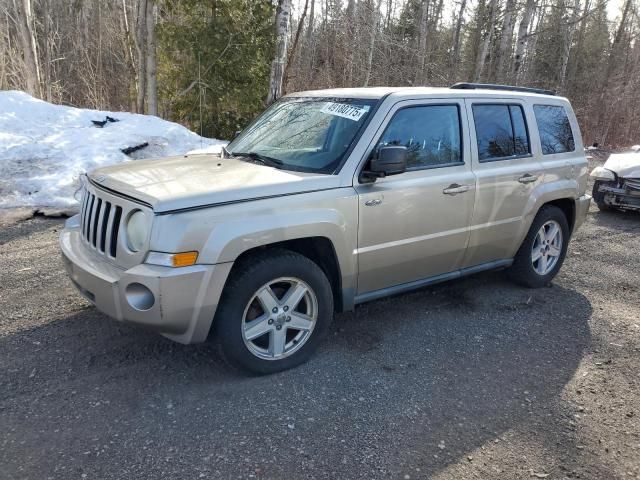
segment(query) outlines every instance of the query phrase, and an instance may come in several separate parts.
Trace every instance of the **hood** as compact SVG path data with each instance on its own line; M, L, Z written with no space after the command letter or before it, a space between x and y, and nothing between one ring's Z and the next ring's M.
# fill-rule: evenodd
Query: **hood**
M95 183L113 191L138 199L152 206L155 212L159 213L206 205L210 205L335 188L339 187L339 179L337 175L316 174L288 171L235 159L223 159L217 155L192 155L153 160L134 161L98 169L89 174L89 178Z
M608 159L603 166L603 167L616 173L619 177L626 178L640 178L640 152L632 152L630 153L614 154L610 155Z

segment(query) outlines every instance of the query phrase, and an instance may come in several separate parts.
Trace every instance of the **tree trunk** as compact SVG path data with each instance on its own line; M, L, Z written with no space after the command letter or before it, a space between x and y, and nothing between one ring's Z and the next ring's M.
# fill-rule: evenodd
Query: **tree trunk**
M454 37L453 42L453 51L451 59L451 81L455 81L458 70L458 66L460 55L460 39L462 24L464 20L464 14L466 6L467 0L461 0L460 8L456 22Z
M563 39L563 47L560 65L559 80L557 90L563 94L566 94L567 76L567 71L573 36L579 14L580 0L575 0L574 2L573 11L569 18L569 22L568 25L564 26Z
M41 85L40 70L38 62L37 45L34 28L32 5L31 0L21 0L19 5L13 0L15 10L17 14L17 26L24 64L26 88L29 94L36 97L41 97Z
M147 80L146 84L147 94L147 106L148 114L158 116L157 93L157 67L156 44L155 26L157 14L157 5L155 0L147 0L146 23L147 30L146 41L146 48L147 52L146 59L146 68Z
M515 0L507 0L504 15L498 55L497 76L498 82L505 82L507 65L509 65L508 61L512 45L513 37L514 21L516 4Z
M580 27L578 31L578 37L576 43L575 51L577 54L574 61L572 62L567 75L567 85L565 86L565 90L569 91L572 87L571 81L575 79L575 74L580 64L580 56L582 55L585 32L588 20L588 13L591 5L590 0L585 0Z
M526 46L528 39L528 30L531 19L536 6L536 0L527 0L527 1L523 15L519 25L512 72L515 78L519 78Z
M481 46L479 50L475 68L474 79L475 82L480 82L489 48L495 27L495 21L497 13L497 0L491 0L489 7L490 14L489 27Z
M147 55L146 41L147 37L147 29L146 25L147 17L147 0L138 0L136 16L136 47L138 62L138 82L136 107L137 113L145 113L145 104L147 81L146 69L147 65L146 59Z
M532 66L537 59L535 55L537 46L537 43L540 36L539 33L544 25L546 10L543 6L537 6L533 13L530 26L528 30L529 32L525 48L525 52L523 58L523 62L517 76L516 80L517 84L526 83L529 79L529 72Z
M314 30L315 12L315 0L311 0L309 16L309 20L307 28L306 33L307 44L310 45Z
M599 125L605 125L599 138L599 143L606 144L608 137L611 121L606 121L611 106L606 104L606 95L611 93L609 88L618 60L618 50L622 42L624 34L630 14L631 6L633 0L626 0L622 12L621 19L612 43L607 64L604 84L601 90L600 105Z
M128 67L130 71L131 79L133 79L133 90L137 90L138 82L136 63L132 47L135 43L134 39L132 39L127 8L126 0L121 0L122 11L121 24L121 29L123 32L123 46ZM137 98L132 99L130 94L130 100L131 108L135 110ZM133 91L131 82L129 85L129 92Z
M53 42L51 28L52 25L50 13L51 9L50 0L44 0L42 3L43 11L44 43L44 69L43 76L44 84L43 91L46 101L51 102L53 101L52 88L52 72L51 51Z
M288 56L284 70L283 79L283 89L286 89L291 65L295 57L299 41L299 38L303 27L307 12L309 0L305 0L304 8L300 18L292 46Z
M372 17L371 34L367 60L367 65L365 77L363 84L363 87L367 87L369 83L371 74L373 60L373 56L375 45L375 40L377 35L379 14L382 0L378 0L376 5L376 9L373 13Z
M418 63L414 79L414 85L421 83L423 78L426 60L427 37L428 29L428 21L430 1L428 0L422 0L421 4L419 24L418 45Z
M272 63L269 86L269 90L266 103L271 104L282 95L283 87L283 78L287 55L288 39L288 32L290 20L291 4L291 0L280 0L276 12L275 26L276 36L276 52Z
M357 38L357 24L356 20L357 8L356 0L349 0L347 6L345 18L346 18L345 33L347 37L346 41L351 43L353 38ZM346 78L345 85L350 87L353 86L354 60L356 49L352 43L345 45L346 66L345 70Z

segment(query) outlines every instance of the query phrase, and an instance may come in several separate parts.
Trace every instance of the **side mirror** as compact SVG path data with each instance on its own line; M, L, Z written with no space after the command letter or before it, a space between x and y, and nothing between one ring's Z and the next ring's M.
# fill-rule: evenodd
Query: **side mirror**
M380 148L375 156L369 161L369 169L362 172L362 179L365 181L375 181L376 178L382 178L390 175L394 175L404 173L407 167L408 152L406 146L385 146Z

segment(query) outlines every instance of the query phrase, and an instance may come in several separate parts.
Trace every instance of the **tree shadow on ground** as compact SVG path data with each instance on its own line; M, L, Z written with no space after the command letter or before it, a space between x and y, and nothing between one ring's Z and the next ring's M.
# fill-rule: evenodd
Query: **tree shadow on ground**
M212 345L181 346L145 331L111 321L92 308L49 324L0 338L0 420L2 424L0 461L9 477L65 478L82 473L99 478L197 478L201 473L210 478L403 478L428 478L511 429L549 423L549 413L558 408L560 394L574 373L590 340L591 305L581 293L556 286L539 290L523 290L504 281L500 273L482 275L367 304L352 313L338 315L328 339L310 362L294 370L267 377L249 377L227 368Z

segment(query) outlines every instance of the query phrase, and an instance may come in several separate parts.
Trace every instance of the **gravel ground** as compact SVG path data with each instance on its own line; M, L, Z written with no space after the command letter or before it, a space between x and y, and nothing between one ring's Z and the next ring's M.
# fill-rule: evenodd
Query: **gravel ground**
M64 274L56 243L62 220L35 218L0 229L0 419L0 477L4 479L93 478L127 479L188 478L350 479L397 478L402 479L549 478L615 479L640 478L640 214L599 212L593 207L586 223L575 236L563 269L550 288L526 290L510 284L501 272L480 275L360 306L355 312L337 316L329 339L310 362L296 369L269 377L247 377L226 368L210 345L181 346L156 335L106 318L78 296Z

